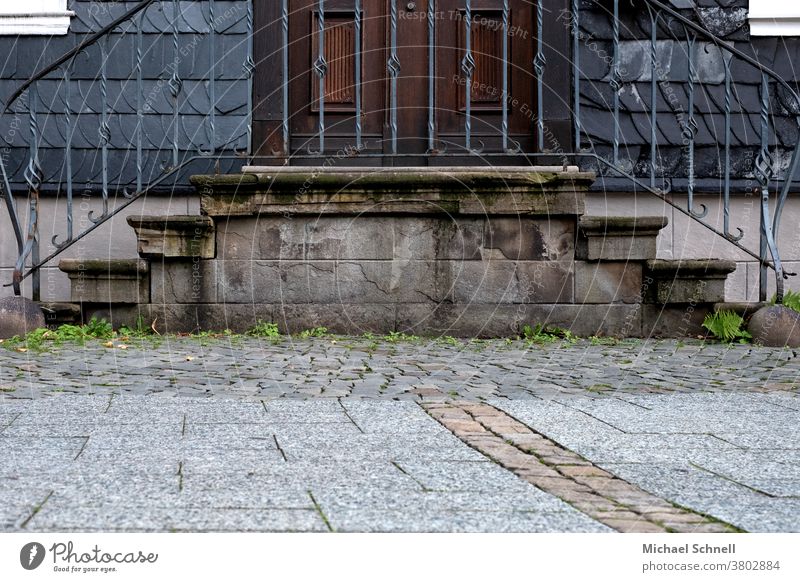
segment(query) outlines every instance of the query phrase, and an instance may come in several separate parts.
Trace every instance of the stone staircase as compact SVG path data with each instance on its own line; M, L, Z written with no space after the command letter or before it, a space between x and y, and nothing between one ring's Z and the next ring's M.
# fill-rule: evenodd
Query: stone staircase
M196 176L192 180L201 197L201 216L128 216L138 238L138 258L108 261L62 260L59 267L70 276L72 301L79 306L80 318L104 317L116 325L134 325L139 317L162 332L189 332L203 329L244 331L260 321L274 321L286 333L324 326L331 332L348 334L402 332L411 334L491 337L516 335L524 325L544 324L564 328L582 336L664 337L701 335L703 317L724 299L724 283L736 264L723 260L669 261L656 259L656 237L668 222L662 217L585 217L584 197L595 176L572 167L508 168L425 168L383 169L247 168L242 175ZM58 312L68 318L77 308L60 306Z

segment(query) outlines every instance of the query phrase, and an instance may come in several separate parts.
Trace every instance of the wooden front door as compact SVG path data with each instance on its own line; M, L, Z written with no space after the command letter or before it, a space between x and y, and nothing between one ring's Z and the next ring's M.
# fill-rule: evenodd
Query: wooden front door
M466 0L344 0L325 0L322 15L325 33L320 37L320 2L316 0L289 0L287 64L273 57L272 66L283 64L288 74L288 146L283 149L293 163L317 163L321 157L335 163L342 158L396 165L447 163L445 154L508 153L518 148L529 153L535 150L535 78L533 73L535 21L531 5L526 0L509 0L508 25L503 23L503 0L471 0L471 32L467 30ZM256 84L275 83L282 78L272 71L256 66ZM355 13L360 4L360 19Z

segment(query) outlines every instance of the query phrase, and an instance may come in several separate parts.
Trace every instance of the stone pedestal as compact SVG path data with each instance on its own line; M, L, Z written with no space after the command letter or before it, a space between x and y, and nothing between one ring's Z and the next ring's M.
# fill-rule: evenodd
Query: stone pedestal
M645 279L647 287L645 298L648 303L669 304L712 304L725 301L725 283L727 276L736 269L736 262L729 260L713 259L675 261L669 260L651 260L646 262Z
M144 258L179 259L191 258L212 259L215 254L214 223L208 216L176 215L168 216L127 216L127 222L136 231L139 255Z
M643 285L643 297L645 304L643 308L642 330L643 336L670 337L695 336L705 336L705 330L701 327L705 316L714 310L714 305L725 300L725 278L737 268L734 261L717 259L697 260L652 260L646 262Z
M665 217L592 217L581 217L579 224L579 235L576 247L576 258L591 261L603 260L614 261L642 261L656 258L656 240L660 230L667 226L669 220Z
M149 262L139 259L90 260L76 259L65 259L59 262L59 269L68 274L71 284L71 301L81 303L124 304L141 304L150 302Z

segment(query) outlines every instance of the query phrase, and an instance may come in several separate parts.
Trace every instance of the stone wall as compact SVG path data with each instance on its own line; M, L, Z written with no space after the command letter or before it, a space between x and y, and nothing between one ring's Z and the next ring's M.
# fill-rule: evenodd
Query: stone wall
M505 168L486 172L464 168L359 170L338 168L323 175L290 167L271 167L240 175L195 177L204 217L140 217L128 219L137 231L141 261L61 261L72 282L72 301L82 301L83 317L107 317L116 325L131 325L141 316L165 333L227 328L243 332L260 321L273 321L289 333L322 326L335 333L393 332L474 337L510 336L536 324L562 327L582 336L689 335L699 333L703 316L724 296L724 280L736 265L729 261L656 261L656 237L667 221L663 217L639 218L584 217L584 196L594 176L574 170ZM297 194L296 183L307 184L303 193Z

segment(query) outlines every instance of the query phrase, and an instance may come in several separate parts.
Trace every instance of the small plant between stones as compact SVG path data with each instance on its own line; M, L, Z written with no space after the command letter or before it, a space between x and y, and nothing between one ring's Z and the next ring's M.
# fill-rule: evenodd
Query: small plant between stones
M317 327L303 331L298 335L302 339L317 338L321 338L327 336L328 332L327 328L323 327Z
M281 337L281 334L277 325L277 324L270 322L264 322L259 320L257 324L247 332L247 336L268 339L277 339Z
M722 310L707 314L704 320L702 326L710 332L714 337L723 342L730 343L736 342L741 343L748 343L752 338L751 334L745 329L744 320L740 315L732 311L726 310Z
M120 336L140 339L156 335L155 328L154 329L155 321L152 326L148 326L145 321L143 316L139 315L134 326L135 327L123 326L119 328L118 333Z
M65 342L73 342L81 344L91 339L110 340L115 336L112 326L104 319L92 318L86 325L77 325L65 324L53 330L45 328L35 329L23 337L15 336L2 342L4 347L17 351L24 352L29 350L34 351L43 351L48 344L59 345Z
M537 324L533 326L525 325L522 329L522 339L529 344L546 344L561 341L570 344L576 343L578 339L571 331L561 328L553 326L546 326L542 324Z
M796 292L791 290L787 290L784 295L783 302L784 306L797 312L800 312L800 292ZM776 300L776 296L773 297L770 303L775 304Z
M420 339L418 336L406 334L402 332L393 331L384 336L385 341L391 343L408 342L412 342L417 341Z

